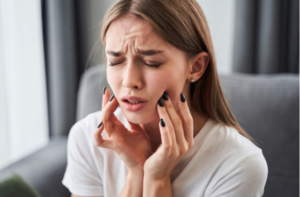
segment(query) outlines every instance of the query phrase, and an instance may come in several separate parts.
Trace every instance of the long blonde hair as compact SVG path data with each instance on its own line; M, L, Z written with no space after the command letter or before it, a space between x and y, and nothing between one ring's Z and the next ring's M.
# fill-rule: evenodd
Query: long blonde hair
M105 36L110 24L115 20L127 14L132 14L147 21L162 38L176 47L186 52L188 58L194 57L197 54L204 51L208 53L210 61L204 74L199 80L191 85L190 94L192 102L192 106L199 112L205 113L211 118L224 125L229 126L234 128L242 135L254 142L251 136L241 128L231 111L223 93L220 83L217 71L214 51L209 29L205 16L199 4L194 0L118 0L107 12L103 20L101 35L102 42L105 46Z

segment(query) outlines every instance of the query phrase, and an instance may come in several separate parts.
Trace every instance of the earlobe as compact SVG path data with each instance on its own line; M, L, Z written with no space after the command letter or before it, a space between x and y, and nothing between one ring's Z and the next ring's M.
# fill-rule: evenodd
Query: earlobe
M192 77L193 78L195 82L196 81L200 79L204 73L209 63L209 56L207 52L202 52L198 54L193 58L192 63L189 75L190 82Z

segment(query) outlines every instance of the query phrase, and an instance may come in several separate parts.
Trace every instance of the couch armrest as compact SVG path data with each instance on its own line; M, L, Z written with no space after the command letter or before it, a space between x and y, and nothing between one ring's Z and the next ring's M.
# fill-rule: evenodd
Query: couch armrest
M70 196L70 193L67 188L64 187L61 182L66 168L67 162L67 137L59 137L50 140L49 144L45 147L22 159L8 166L0 171L0 181L12 175L13 172L19 175L29 184L44 197L51 197L49 196L61 197Z

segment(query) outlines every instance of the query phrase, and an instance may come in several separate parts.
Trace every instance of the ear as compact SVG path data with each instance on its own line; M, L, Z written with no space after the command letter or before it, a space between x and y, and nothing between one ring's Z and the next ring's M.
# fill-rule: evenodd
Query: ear
M190 64L190 68L188 77L188 81L192 81L191 80L193 77L195 80L195 82L201 78L205 71L208 65L209 61L209 56L207 52L202 52L198 54L191 60Z

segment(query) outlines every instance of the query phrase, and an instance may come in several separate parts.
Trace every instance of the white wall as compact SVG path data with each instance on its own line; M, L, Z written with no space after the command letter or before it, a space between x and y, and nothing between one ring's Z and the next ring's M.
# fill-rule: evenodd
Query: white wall
M1 168L27 155L44 146L48 143L48 127L46 91L42 32L41 9L41 0L0 0L0 168Z
M234 34L234 25L235 3L236 0L196 0L201 6L206 17L208 22L211 34L215 52L216 56L217 68L219 73L231 73L232 69L232 55Z

